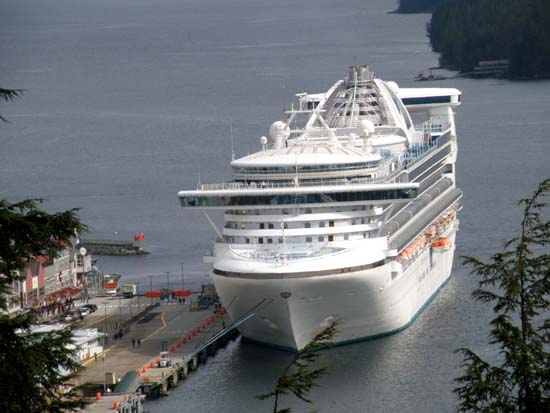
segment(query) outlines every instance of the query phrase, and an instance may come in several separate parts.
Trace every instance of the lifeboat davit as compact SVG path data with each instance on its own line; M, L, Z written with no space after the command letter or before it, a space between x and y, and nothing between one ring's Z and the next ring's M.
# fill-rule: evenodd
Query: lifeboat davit
M430 238L436 235L436 227L437 226L433 225L425 232L426 237Z

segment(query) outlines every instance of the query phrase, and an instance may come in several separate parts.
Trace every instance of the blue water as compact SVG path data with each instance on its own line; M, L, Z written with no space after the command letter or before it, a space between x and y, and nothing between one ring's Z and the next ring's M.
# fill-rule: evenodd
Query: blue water
M321 92L345 74L349 64L369 64L380 77L411 87L414 74L437 64L437 55L429 50L424 28L429 15L388 15L397 2L380 0L301 1L221 0L3 0L0 5L3 23L0 27L0 86L26 89L22 98L10 104L0 103L0 112L12 122L0 126L0 197L16 200L28 197L44 197L49 211L79 207L82 218L92 228L88 237L130 239L136 231L145 233L148 256L123 258L100 257L98 265L104 270L123 273L126 280L149 282L147 275L173 272L174 282L181 280L181 262L185 262L185 281L195 286L208 281L207 268L200 259L215 235L200 214L180 210L176 191L193 187L199 182L216 182L229 178L231 153L230 128L232 124L236 156L258 149L261 137L297 92ZM459 136L458 181L465 194L456 256L474 254L485 259L506 240L517 233L520 214L515 201L529 194L540 180L549 176L550 82L518 82L458 79L422 84L455 87L463 91L463 106L457 109L456 119ZM452 412L456 402L451 391L460 360L452 351L463 344L485 354L488 312L469 298L476 283L457 257L451 281L408 330L380 340L339 348L323 353L323 360L334 368L311 395L320 412ZM269 403L255 400L254 395L269 390L290 356L285 353L238 342L225 349L164 400L147 404L151 412L270 411ZM307 405L288 400L296 411L307 411ZM154 278L157 284L164 283L165 275Z

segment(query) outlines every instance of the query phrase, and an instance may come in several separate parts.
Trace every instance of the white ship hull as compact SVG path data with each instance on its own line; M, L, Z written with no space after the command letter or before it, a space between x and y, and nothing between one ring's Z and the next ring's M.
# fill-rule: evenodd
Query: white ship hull
M450 88L401 88L395 83L375 78L367 66L350 66L347 78L337 81L324 93L299 93L297 106L291 105L284 118L273 123L268 130L271 141L265 136L260 137L261 150L232 161L233 181L200 185L196 190L185 190L178 193L182 207L201 210L217 234L209 261L213 263L212 277L223 304L243 335L248 339L291 350L300 350L321 330L333 321L338 321L335 343L342 344L397 332L409 325L450 276L462 191L456 187L455 164L458 146L453 109L460 105L461 91ZM220 229L207 213L212 210L224 211L224 224Z
M455 233L454 228L447 236L451 246L447 251L433 252L430 265L430 248L425 249L401 275L392 281L390 262L374 269L353 273L304 278L266 280L233 278L212 274L217 291L231 318L236 320L264 299L272 301L256 312L256 316L242 324L239 329L244 338L290 350L300 350L325 326L332 320L338 320L338 332L334 340L337 345L376 338L401 331L409 325L431 300L450 276L453 262ZM291 293L287 299L280 293Z

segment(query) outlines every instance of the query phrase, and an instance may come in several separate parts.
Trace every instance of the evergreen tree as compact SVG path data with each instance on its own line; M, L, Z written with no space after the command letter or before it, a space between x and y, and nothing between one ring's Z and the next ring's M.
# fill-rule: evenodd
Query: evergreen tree
M318 387L316 380L328 372L328 366L313 369L312 366L317 360L320 355L317 351L331 345L331 342L336 333L337 322L333 322L319 333L301 350L297 352L278 379L275 388L272 392L255 396L261 400L274 398L273 413L290 413L292 409L288 408L279 409L280 397L292 393L301 400L309 404L313 404L312 400L308 398L309 391L314 387Z
M23 413L62 412L86 406L87 402L79 397L75 388L65 389L64 384L76 376L80 365L76 357L77 349L72 346L72 334L69 328L47 333L32 333L31 327L35 320L32 314L20 314L12 318L6 314L6 294L10 292L11 283L19 280L19 271L23 270L32 257L43 255L54 257L65 246L69 244L76 231L83 232L86 228L79 220L74 209L58 213L50 214L39 209L38 204L41 200L31 199L16 203L10 203L0 198L0 379L0 413Z
M19 89L8 89L0 88L0 100L2 100L6 102L12 101L23 93L23 91ZM0 121L7 122L9 121L0 115Z
M483 303L492 303L495 317L491 322L490 344L496 347L499 355L494 363L485 360L470 349L462 348L457 351L464 356L464 373L455 380L458 385L455 391L459 399L459 412L495 412L541 413L550 411L550 321L548 317L550 284L550 255L547 250L550 239L550 221L544 219L544 213L548 214L546 201L550 195L550 178L539 184L538 188L531 197L520 201L524 209L520 235L506 243L504 251L496 253L487 263L472 257L466 257L465 261L480 278L479 287L472 293L475 299Z
M428 33L433 50L440 53L440 65L470 73L480 61L495 60L509 60L510 66L505 76L512 78L535 78L550 77L550 0L447 0L440 3L434 10L428 29Z
M446 0L399 0L399 5L397 11L399 13L424 13L433 11L437 5L441 3Z

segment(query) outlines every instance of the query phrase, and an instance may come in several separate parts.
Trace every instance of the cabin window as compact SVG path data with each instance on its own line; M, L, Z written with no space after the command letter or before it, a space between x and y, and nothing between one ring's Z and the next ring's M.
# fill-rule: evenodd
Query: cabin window
M245 238L245 243L248 244L250 243L250 239L249 238Z
M283 243L283 239L281 238L279 238L278 241L279 244L282 244Z
M288 223L286 222L284 222L284 229L288 229L289 227L288 228Z
M330 221L329 222L329 227L334 227L335 225L334 226L334 221L332 220Z
M352 219L351 224L352 225L356 225L356 219Z
M325 227L325 223L326 222L323 221L319 222L319 227Z
M264 229L265 228L265 224L264 223L260 223L259 227L260 225L260 229Z
M349 234L344 234L344 240L349 240Z
M305 228L311 228L311 223L307 222L305 224Z
M268 238L267 241L268 244L272 244L273 243L273 239L272 238Z
M241 224L241 229L245 229L246 227L244 223Z
M263 244L263 239L261 236L258 240L259 245L260 244Z
M275 228L274 227L274 226L271 222L269 225L268 223L268 228L271 229Z
M318 239L319 242L324 242L324 236L319 236Z
M307 213L305 214L311 214L312 212L311 208L306 208L305 212Z
M328 235L328 241L330 242L334 241L334 236L332 235Z
M312 238L310 237L306 237L306 241L307 243L311 243L312 242Z

